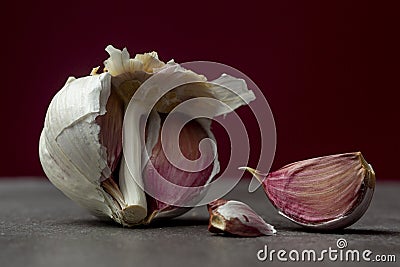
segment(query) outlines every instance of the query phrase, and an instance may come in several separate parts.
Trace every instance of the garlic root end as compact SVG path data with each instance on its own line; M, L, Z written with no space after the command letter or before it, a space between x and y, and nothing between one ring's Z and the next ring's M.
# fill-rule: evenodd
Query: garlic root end
M212 215L210 222L211 226L215 229L209 229L213 231L214 233L216 229L223 231L226 229L226 224L223 217L219 215Z
M135 225L141 223L143 220L147 215L147 209L144 207L140 205L130 205L123 209L122 212L123 218L126 224L127 223L129 225Z

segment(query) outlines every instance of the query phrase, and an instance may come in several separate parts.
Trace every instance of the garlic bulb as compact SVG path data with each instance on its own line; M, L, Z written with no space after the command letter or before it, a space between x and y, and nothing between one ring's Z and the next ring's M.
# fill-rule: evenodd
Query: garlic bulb
M176 126L186 121L187 114L183 111L180 116L169 119L168 114L182 103L190 99L207 97L224 103L230 109L222 109L203 102L196 103L199 110L215 109L217 115L223 115L255 99L253 92L248 90L244 81L224 74L216 80L208 83L206 78L182 67L173 61L166 63L159 60L156 52L137 55L131 59L126 49L119 50L109 45L106 49L110 56L104 63L106 71L97 75L98 68L94 68L90 76L79 78L69 78L64 86L54 97L49 105L39 143L39 153L42 166L49 180L68 197L85 207L97 217L111 219L125 226L149 223L152 219L176 216L188 210L187 203L195 201L202 196L202 190L171 191L163 185L157 177L163 177L166 181L182 186L190 187L203 186L209 183L219 171L216 147L212 146L199 158L199 145L204 137L216 141L210 129L211 124L210 119L194 119L185 124L177 136L167 136L178 140L179 147L169 147L173 142L166 141L169 152L183 155L185 159L173 158L184 165L188 159L197 171L193 172L172 164L164 152L162 142L163 136L162 132L174 131ZM163 94L163 87L174 87Z
M246 167L241 168L249 171L261 182L267 196L274 206L278 209L280 214L294 222L308 228L320 230L330 230L348 227L361 218L368 208L372 198L375 186L375 174L371 165L367 163L360 152L354 152L320 157L301 161L289 164L276 171L267 174L263 174L256 170Z

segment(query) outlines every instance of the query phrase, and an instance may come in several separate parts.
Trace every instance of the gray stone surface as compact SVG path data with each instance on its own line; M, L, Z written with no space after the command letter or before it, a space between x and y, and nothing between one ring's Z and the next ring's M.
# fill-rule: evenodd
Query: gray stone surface
M277 235L254 238L238 238L215 235L207 232L208 214L204 207L194 209L185 215L171 221L141 229L122 228L117 225L99 221L71 201L44 179L19 179L15 180L0 179L0 266L145 266L271 266L280 265L284 266L296 264L292 262L279 262L275 256L273 261L261 262L257 260L257 251L267 245L270 250L298 250L313 249L319 252L325 249L337 249L336 242L340 237L346 239L348 245L346 249L372 250L372 257L379 254L394 254L398 263L369 263L361 262L352 264L368 266L400 266L400 183L382 183L378 185L370 208L361 220L347 229L332 233L308 232L278 215L260 189L253 194L247 193L247 183L240 184L225 198L242 200L249 204L268 222L274 225L278 231ZM331 262L326 255L324 265L344 265L346 262ZM301 265L322 265L317 262L302 262Z

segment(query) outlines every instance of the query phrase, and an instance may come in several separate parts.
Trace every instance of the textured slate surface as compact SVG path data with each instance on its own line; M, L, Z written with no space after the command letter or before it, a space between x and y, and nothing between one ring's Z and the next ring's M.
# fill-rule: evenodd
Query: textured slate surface
M361 220L349 228L335 233L321 233L309 232L279 216L268 202L261 189L252 194L247 193L247 183L240 183L226 198L242 200L249 204L268 222L274 225L278 231L278 235L255 238L238 238L214 235L207 231L208 215L205 207L197 208L178 218L162 224L157 224L145 229L136 229L122 228L117 225L101 222L68 199L48 182L42 179L20 179L14 180L0 179L0 266L177 266L269 266L280 265L284 266L296 264L292 262L279 262L275 256L273 262L267 260L262 262L257 259L257 252L267 244L269 250L296 250L301 252L306 249L313 249L319 252L325 249L337 249L336 241L340 238L346 239L348 245L345 249L372 250L371 258L379 254L391 254L396 256L397 263L370 263L366 266L400 266L400 183L378 184L373 201L370 208ZM332 261L326 255L324 265L342 265L346 262ZM301 265L322 265L317 262L300 262ZM365 261L351 264L365 265Z

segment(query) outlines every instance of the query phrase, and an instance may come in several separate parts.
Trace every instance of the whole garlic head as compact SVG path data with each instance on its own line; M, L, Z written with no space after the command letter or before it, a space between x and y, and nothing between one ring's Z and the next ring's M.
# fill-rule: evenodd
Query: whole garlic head
M119 50L109 45L106 50L111 56L104 62L105 68L103 73L97 74L98 68L93 69L91 76L79 78L69 78L64 86L54 97L49 105L39 143L40 161L49 180L67 196L86 208L96 216L113 220L123 225L128 226L149 223L153 218L177 216L189 209L181 207L184 202L198 198L202 193L189 195L177 192L168 192L153 176L160 175L170 182L186 186L202 186L208 184L220 170L215 146L205 157L211 160L211 164L200 171L186 175L185 171L170 165L160 148L161 129L175 126L164 124L165 116L181 103L189 99L200 97L207 97L218 100L229 106L230 110L221 110L219 114L225 114L255 99L253 92L248 89L244 81L225 74L210 83L204 76L185 69L171 60L166 64L159 60L156 52L140 54L131 59L126 49ZM179 150L190 160L195 160L198 156L198 147L201 140L206 137L216 141L210 129L211 123L209 119L195 119L183 127L179 138ZM153 94L161 93L156 89L172 82L176 84L182 84L162 96L152 108L144 125L146 134L144 136L139 128L143 126L141 120ZM170 195L178 205L163 202L146 193L148 187L162 196ZM146 81L156 74L160 74L155 84L146 85ZM196 83L185 84L186 79ZM223 88L229 85L234 91ZM125 127L135 131L126 131ZM135 95L141 88L140 95ZM128 124L124 125L124 117Z

